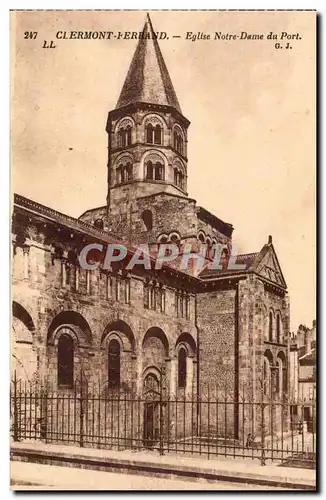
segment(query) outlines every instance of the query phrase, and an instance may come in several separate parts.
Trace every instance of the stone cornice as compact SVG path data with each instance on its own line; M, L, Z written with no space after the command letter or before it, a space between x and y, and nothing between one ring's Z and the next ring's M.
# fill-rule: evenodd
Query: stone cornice
M27 214L33 215L35 218L40 217L47 220L51 220L55 224L60 224L72 230L95 239L105 244L114 243L119 243L124 244L124 240L120 237L95 228L91 225L85 222L62 213L17 194L14 194L14 207L18 210L22 210ZM153 269L145 272L160 274L161 272L168 278L180 280L180 285L186 282L194 284L200 280L193 276L178 270L166 264L163 264L162 269L158 270ZM136 251L136 247L126 245L127 247L128 253L132 254ZM150 256L151 263L155 263L155 258Z
M14 194L14 205L21 207L37 215L41 215L57 223L60 223L70 227L70 228L87 234L93 236L106 242L121 242L122 238L114 234L110 235L105 231L95 228L90 224L62 213L51 208L43 205L17 194Z

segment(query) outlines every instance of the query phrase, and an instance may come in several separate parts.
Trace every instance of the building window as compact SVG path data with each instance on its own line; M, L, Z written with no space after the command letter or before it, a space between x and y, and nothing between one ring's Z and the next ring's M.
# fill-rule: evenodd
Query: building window
M120 165L116 170L116 179L117 183L124 183L129 181L132 180L133 176L133 171L131 162L129 162L125 165Z
M116 339L112 339L109 343L108 362L108 384L109 388L115 388L120 387L120 344Z
M157 124L155 127L154 132L154 143L157 144L162 144L162 130L160 126L160 125Z
M146 163L146 179L149 180L164 180L164 167L162 163L158 161L154 164L151 160Z
M184 176L181 170L180 170L176 168L174 170L174 184L182 189L184 189Z
M269 314L269 341L272 342L273 340L273 315L271 311Z
M155 310L157 310L163 313L165 312L165 291L160 283L158 285L155 281L153 282L146 281L144 284L144 308Z
M58 366L58 386L73 387L73 380L74 358L74 345L73 340L71 336L67 334L62 334L59 339L58 346L58 352L57 356Z
M146 142L150 144L153 144L153 128L152 124L148 124L146 128Z
M151 211L149 210L144 210L141 216L144 223L147 231L151 231L153 227L153 215Z
M131 125L127 126L126 131L126 144L127 146L131 145L132 140L131 139L131 135L132 129L131 131L131 126L129 126Z
M183 139L180 133L174 132L174 148L181 154L183 154Z
M268 359L266 358L264 358L263 373L263 386L264 394L266 395L270 395L270 364Z
M276 378L275 382L276 384L275 390L276 394L281 394L282 390L282 379L283 375L282 368L282 362L279 358L276 363Z
M152 180L153 178L153 164L150 160L146 165L146 179L148 180Z
M150 308L154 310L156 310L156 290L155 285L151 285L150 290Z
M204 233L199 233L198 235L198 239L202 245L203 244L205 243L205 237Z
M158 308L160 312L165 313L165 291L162 287L161 284L160 286L156 288L156 303Z
M129 125L125 128L127 129L121 128L119 129L118 134L118 147L123 147L131 145L132 139L132 129L130 125Z
M164 176L163 167L162 163L158 162L156 162L155 167L155 180L163 180Z
M162 144L162 129L160 125L158 124L154 127L150 122L146 127L146 142L150 144L158 144L158 145Z
M283 397L284 399L287 393L287 369L286 362L283 362L282 365L282 375L281 373L282 379L282 385Z
M181 291L181 292L176 291L175 294L175 302L176 316L188 319L190 318L190 297L188 293L186 292Z
M178 387L181 388L185 388L186 386L187 374L187 354L185 349L181 347L178 353Z
M281 343L281 325L280 316L278 313L276 320L276 331L277 343Z

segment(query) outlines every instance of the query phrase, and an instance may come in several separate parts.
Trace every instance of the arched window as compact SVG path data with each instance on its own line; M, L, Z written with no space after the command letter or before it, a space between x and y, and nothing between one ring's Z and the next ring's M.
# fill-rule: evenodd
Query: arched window
M203 233L199 233L198 235L198 239L201 243L205 243L205 235Z
M284 353L283 352L279 352L277 359L277 365L278 371L276 381L277 379L277 384L276 389L279 394L284 398L286 397L287 391L287 366L286 357Z
M109 388L115 388L120 387L120 344L116 339L112 339L109 343L108 358L108 384Z
M164 174L164 169L162 163L158 162L156 162L155 167L155 180L163 180Z
M121 128L118 133L118 143L119 147L125 147L126 145L126 130L123 128Z
M269 314L269 341L272 342L273 340L273 315L271 311Z
M178 356L178 387L180 388L184 388L186 387L187 375L187 355L186 351L183 347L179 349Z
M123 170L123 168L121 166L116 169L116 182L119 183L123 182L124 175Z
M265 357L264 356L263 375L263 388L265 396L270 394L270 365L269 360Z
M160 235L157 241L160 244L161 243L165 244L168 243L168 236L166 234L162 234L161 237Z
M154 130L152 124L148 124L146 127L146 142L150 144L153 144L154 142Z
M181 154L183 154L183 139L181 134L176 131L175 130L173 137L173 144L175 149Z
M287 368L286 363L284 360L282 363L282 381L283 397L285 397L287 393L287 382L288 378L287 373Z
M132 170L132 166L131 163L127 163L126 168L125 166L126 170L126 180L132 180L133 175L131 174L133 174Z
M179 169L175 168L174 171L174 184L182 189L184 189L184 176L182 172Z
M118 132L118 147L122 147L123 146L124 136L124 130L122 129L121 128Z
M282 383L283 381L282 376L283 378L282 361L279 359L277 359L276 364L276 370L275 385L276 383L275 390L276 394L280 394L282 391Z
M150 161L148 161L146 165L146 179L151 180L153 179L153 171L154 171L153 167L153 163Z
M73 381L74 359L74 345L73 340L71 336L67 334L62 334L59 339L58 346L57 362L58 370L58 386L73 387Z
M153 226L153 215L151 211L149 210L145 210L142 214L142 219L146 227L147 232L148 231L151 231Z
M133 179L133 169L132 164L133 163L129 162L125 165L120 165L116 170L117 174L116 175L116 179L117 183L123 183Z
M128 125L126 129L126 144L127 146L131 145L132 139L132 138L131 134L132 130L130 125Z
M277 343L281 343L281 323L280 316L281 315L277 314L276 323L276 335Z
M157 144L162 144L162 130L160 126L160 125L157 124L155 127L154 132L154 143Z
M181 238L179 234L175 232L176 233L170 233L169 238L169 239L173 244L180 245L181 241Z

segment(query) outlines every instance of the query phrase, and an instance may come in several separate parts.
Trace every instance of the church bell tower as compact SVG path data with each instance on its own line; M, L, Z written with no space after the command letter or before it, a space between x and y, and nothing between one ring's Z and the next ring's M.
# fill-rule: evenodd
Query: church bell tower
M160 49L149 15L147 14L145 24L130 66L115 109L109 112L106 129L108 136L108 183L107 206L109 219L119 214L127 213L138 198L163 192L180 196L187 197L187 129L190 123L183 115L169 74Z

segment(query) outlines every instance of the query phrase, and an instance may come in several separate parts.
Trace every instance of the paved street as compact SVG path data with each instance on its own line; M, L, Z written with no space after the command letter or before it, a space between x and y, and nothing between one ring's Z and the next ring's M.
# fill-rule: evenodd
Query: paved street
M279 488L263 487L263 486L240 484L228 482L208 482L203 480L191 481L134 475L124 474L63 467L11 461L11 487L16 490L55 489L62 489L66 490L70 489L109 490L204 490L275 490Z

